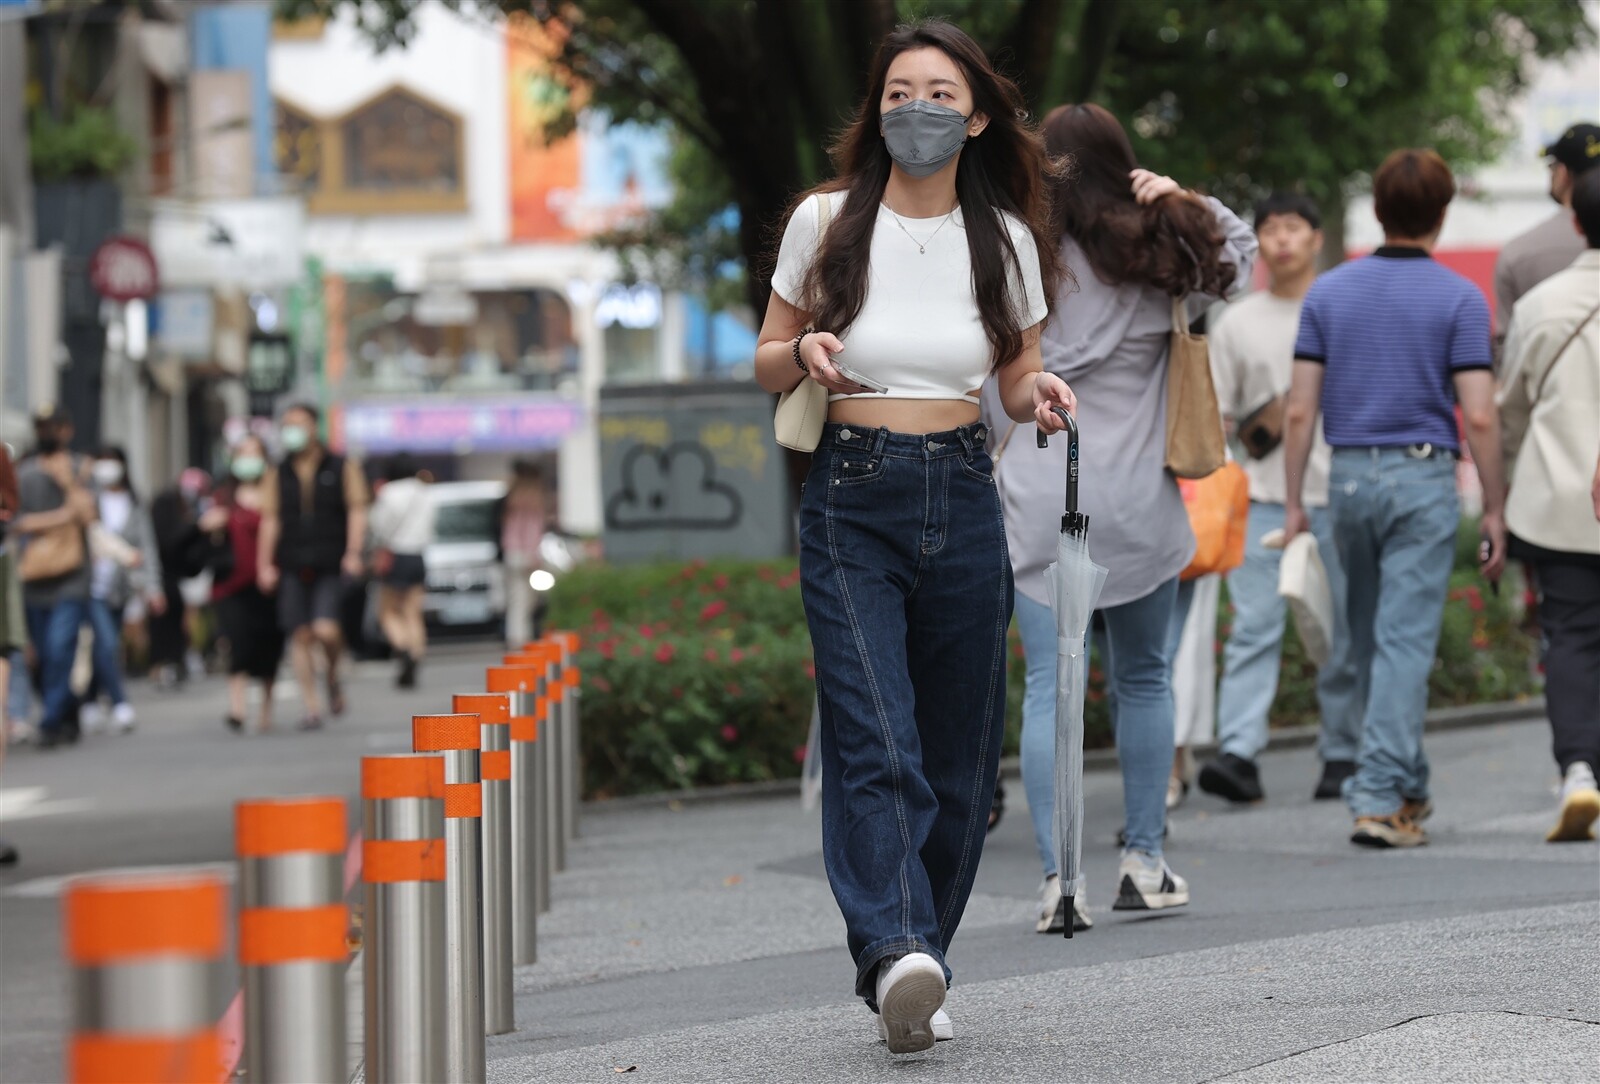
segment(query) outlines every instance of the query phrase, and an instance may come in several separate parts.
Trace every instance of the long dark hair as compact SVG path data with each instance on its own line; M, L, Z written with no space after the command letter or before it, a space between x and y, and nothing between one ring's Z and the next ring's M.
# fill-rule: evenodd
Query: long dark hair
M999 368L1022 352L1024 330L1009 294L1008 269L1014 269L1020 282L1022 272L1003 211L1014 216L1032 232L1038 254L1045 298L1053 312L1059 270L1047 205L1047 180L1053 169L1040 137L1028 121L1024 100L1015 83L997 72L973 38L951 24L936 19L900 26L881 43L873 62L869 90L851 123L829 148L837 177L813 192L847 192L842 210L832 218L821 248L807 272L800 291L817 327L842 336L861 312L867 292L872 237L892 163L880 131L880 105L891 63L904 52L930 47L940 50L961 68L974 97L974 107L990 119L980 136L966 141L957 166L956 189L970 251L973 293L991 350L991 368Z
M1050 155L1071 157L1067 175L1058 178L1052 203L1056 236L1070 236L1084 251L1094 271L1108 283L1133 282L1148 285L1175 296L1199 292L1221 297L1234 282L1237 267L1221 258L1225 235L1208 205L1188 194L1172 194L1146 206L1136 203L1128 174L1138 166L1128 135L1114 115L1097 104L1075 104L1056 107L1044 119L1044 137Z

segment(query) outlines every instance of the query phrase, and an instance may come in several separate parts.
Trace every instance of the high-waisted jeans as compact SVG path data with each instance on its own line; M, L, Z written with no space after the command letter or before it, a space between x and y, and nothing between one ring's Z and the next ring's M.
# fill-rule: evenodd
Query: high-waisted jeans
M814 650L821 724L823 846L829 881L846 922L849 947L857 966L856 992L871 1001L878 964L890 957L922 951L943 962L972 888L984 840L1002 742L1006 675L1005 642L1012 604L1012 581L1001 506L979 424L933 434L911 435L828 424L801 497L800 526L802 591Z

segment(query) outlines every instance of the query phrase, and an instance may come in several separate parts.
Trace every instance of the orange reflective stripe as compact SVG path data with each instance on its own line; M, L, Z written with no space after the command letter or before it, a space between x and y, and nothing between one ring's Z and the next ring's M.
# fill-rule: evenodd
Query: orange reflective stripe
M508 697L502 693L486 693L482 694L460 694L453 696L452 710L459 713L478 713L481 717L481 722L487 724L504 724L510 719L510 706Z
M444 774L442 758L428 756L377 756L363 758L361 765L361 793L363 798L382 799L415 797L420 798L442 798L444 791Z
M67 1076L68 1084L214 1084L225 1077L220 1036L209 1029L182 1037L128 1036L93 1033L77 1035L70 1040Z
M563 641L569 653L577 653L581 648L581 637L579 633L570 631L554 633L553 636Z
M425 839L400 841L368 840L363 841L363 880L367 883L389 883L423 881L441 881L445 879L445 843L443 839Z
M119 878L102 881L88 881L68 886L65 902L65 927L68 957L76 966L117 962L148 955L177 954L205 957L221 956L225 944L226 890L219 878L211 877L188 880Z
M509 780L511 776L511 754L507 749L498 751L489 751L482 754L480 762L480 776L482 780Z
M476 818L482 816L482 805L481 788L478 783L446 783L445 816L449 818Z
M531 666L513 666L490 667L487 672L487 684L489 693L497 693L532 692L536 687L541 672Z
M578 687L581 679L579 669L575 666L569 666L564 674L565 684L569 687Z
M347 910L341 903L319 907L301 908L263 908L245 909L240 912L238 949L240 963L249 966L263 966L306 960L345 961L349 954L346 939L348 921Z
M413 717L413 749L418 752L475 749L481 748L481 723L478 714L447 714L443 715L421 715Z
M510 733L511 740L529 742L538 740L539 721L537 716L513 716L511 720Z
M338 854L345 849L346 810L343 801L337 798L288 798L240 801L236 806L236 851L239 857L263 857L304 852Z

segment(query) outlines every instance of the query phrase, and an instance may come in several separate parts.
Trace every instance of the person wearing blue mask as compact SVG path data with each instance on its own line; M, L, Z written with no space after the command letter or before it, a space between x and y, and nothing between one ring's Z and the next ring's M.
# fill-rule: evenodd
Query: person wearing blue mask
M941 1008L950 975L945 959L974 882L1003 738L1007 630L1012 608L1012 582L1002 515L979 409L980 388L992 381L1010 418L1055 432L1064 427L1051 408L1076 409L1069 386L1041 369L1038 341L1059 277L1049 233L1045 184L1053 169L1018 92L965 32L932 19L895 30L881 45L869 77L870 92L835 146L837 177L797 202L784 232L754 363L761 387L780 394L813 380L828 392L827 418L802 496L799 515L801 589L813 645L819 706L824 860L856 967L855 990L879 1015L880 1032L892 1054L923 1050L954 1032Z
M366 536L369 492L365 476L357 461L334 454L323 446L317 432L319 413L310 404L296 404L282 414L278 437L287 456L280 466L269 469L263 483L262 519L258 555L258 583L263 592L277 595L280 626L290 638L291 656L304 707L301 729L319 729L323 722L323 705L318 686L317 655L321 656L328 711L339 716L346 707L339 670L343 646L339 613L345 578L360 578L365 566L361 550Z

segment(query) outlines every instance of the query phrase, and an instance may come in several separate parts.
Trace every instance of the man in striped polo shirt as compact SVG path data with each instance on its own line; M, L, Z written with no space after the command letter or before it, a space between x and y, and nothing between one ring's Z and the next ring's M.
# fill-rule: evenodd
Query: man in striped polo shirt
M1391 153L1373 176L1374 207L1386 240L1370 257L1349 262L1321 276L1307 295L1301 312L1287 413L1285 525L1290 538L1309 527L1301 493L1319 407L1332 453L1329 506L1335 543L1348 580L1346 611L1358 686L1356 702L1365 704L1356 774L1344 784L1344 797L1355 817L1353 843L1376 847L1418 846L1428 841L1420 823L1431 814L1428 765L1422 746L1428 687L1452 565L1459 512L1455 468L1460 449L1455 409L1458 404L1484 494L1484 575L1497 582L1505 558L1504 485L1492 370L1489 310L1484 296L1471 282L1430 258L1456 187L1448 165L1432 150L1405 149Z

